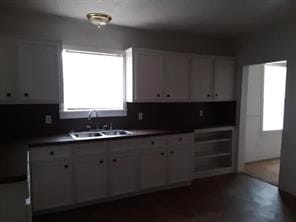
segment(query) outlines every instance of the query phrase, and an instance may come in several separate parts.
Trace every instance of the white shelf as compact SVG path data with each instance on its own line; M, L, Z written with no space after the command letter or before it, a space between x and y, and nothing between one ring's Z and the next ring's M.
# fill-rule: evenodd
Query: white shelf
M195 152L195 158L198 159L209 158L213 158L226 156L233 155L229 152L217 153L201 152Z
M230 138L220 138L222 139L217 139L205 140L195 141L195 144L199 144L212 143L219 142L232 141L232 139Z
M225 174L229 173L233 173L234 171L233 167L221 167L219 168L212 169L201 171L195 171L194 173L194 177L195 179L200 178L208 177L213 176Z

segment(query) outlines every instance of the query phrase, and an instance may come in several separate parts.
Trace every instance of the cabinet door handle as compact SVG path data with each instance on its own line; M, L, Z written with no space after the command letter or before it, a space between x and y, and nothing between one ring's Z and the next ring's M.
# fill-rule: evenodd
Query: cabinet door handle
M114 159L113 158L113 162L116 162L118 160Z
M151 141L151 144L154 145L156 143L153 141Z
M183 139L181 138L177 139L181 142Z
M216 93L215 96L216 97L219 95Z
M11 97L12 95L9 91L6 95L6 97Z
M28 93L24 93L24 97L29 97L29 94Z
M207 94L207 97L210 97L210 94Z
M104 162L104 160L100 160L100 164L103 164Z
M166 97L169 98L170 98L170 94L167 94Z
M51 151L50 154L51 155L53 156L54 155L54 151Z
M158 99L160 96L160 94L157 94Z
M162 157L164 154L164 152L161 152Z
M66 163L66 165L64 165L64 168L67 169L69 167Z
M174 151L173 150L169 153L174 154Z

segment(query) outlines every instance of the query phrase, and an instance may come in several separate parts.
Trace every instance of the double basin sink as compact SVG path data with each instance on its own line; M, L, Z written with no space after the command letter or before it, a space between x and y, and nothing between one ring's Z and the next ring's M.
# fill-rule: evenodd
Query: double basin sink
M95 131L91 131L75 132L71 132L69 133L72 138L76 140L93 139L100 138L113 137L117 137L133 135L133 133L129 131L125 130L97 130Z

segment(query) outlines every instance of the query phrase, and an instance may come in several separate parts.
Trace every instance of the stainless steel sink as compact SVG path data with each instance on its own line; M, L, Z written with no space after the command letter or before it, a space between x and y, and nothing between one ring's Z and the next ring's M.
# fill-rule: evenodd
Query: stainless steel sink
M101 130L99 131L93 131L75 132L70 132L69 134L73 139L78 140L83 140L100 138L107 137L115 137L132 135L133 133L129 131L125 130Z
M119 136L132 135L132 132L130 132L126 130L108 130L106 131L101 131L101 133L105 136Z

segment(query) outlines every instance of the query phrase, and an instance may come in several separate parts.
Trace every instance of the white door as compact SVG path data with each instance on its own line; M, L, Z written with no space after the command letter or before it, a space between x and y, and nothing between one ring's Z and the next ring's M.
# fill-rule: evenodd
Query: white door
M194 57L196 58L192 58L191 62L190 81L190 89L191 99L195 101L204 101L211 100L213 95L212 96L213 82L213 60L209 58L202 58Z
M189 181L192 179L193 169L193 145L191 144L179 144L177 145L172 145L168 147L168 183L171 184L180 182Z
M76 202L81 202L98 199L103 198L107 196L107 160L105 155L101 155L103 156L98 156L94 158L87 158L79 160L75 160L74 167L74 172L73 170L74 178L75 194Z
M162 84L163 62L163 56L159 54L150 53L136 52L135 55L135 92L135 96L137 101L155 101L159 100L163 97L162 92Z
M234 74L234 61L231 59L216 59L214 65L214 96L215 100L225 101L234 99L234 82L235 78Z
M70 162L64 161L55 161L57 162L52 162L36 164L32 163L32 180L33 202L33 210L40 210L69 205L72 204L72 166Z
M0 39L0 101L3 102L8 102L16 99L17 95L17 91L16 90L18 86L17 75L17 41L12 38L10 39L2 37Z
M188 100L189 98L189 58L182 56L180 56L166 55L164 61L164 82L163 86L164 90L164 98L168 100Z
M166 185L167 179L167 154L166 147L152 148L147 147L140 152L139 159L139 169L140 185L140 189L143 189L142 190Z
M110 163L110 193L113 197L113 195L118 195L127 193L136 192L137 190L137 154L135 153L123 153L119 154L111 154L111 157L109 161Z
M59 64L61 63L60 58L61 58L59 45L54 43L21 41L19 44L19 68L20 90L20 96L24 102L54 103L59 101Z

